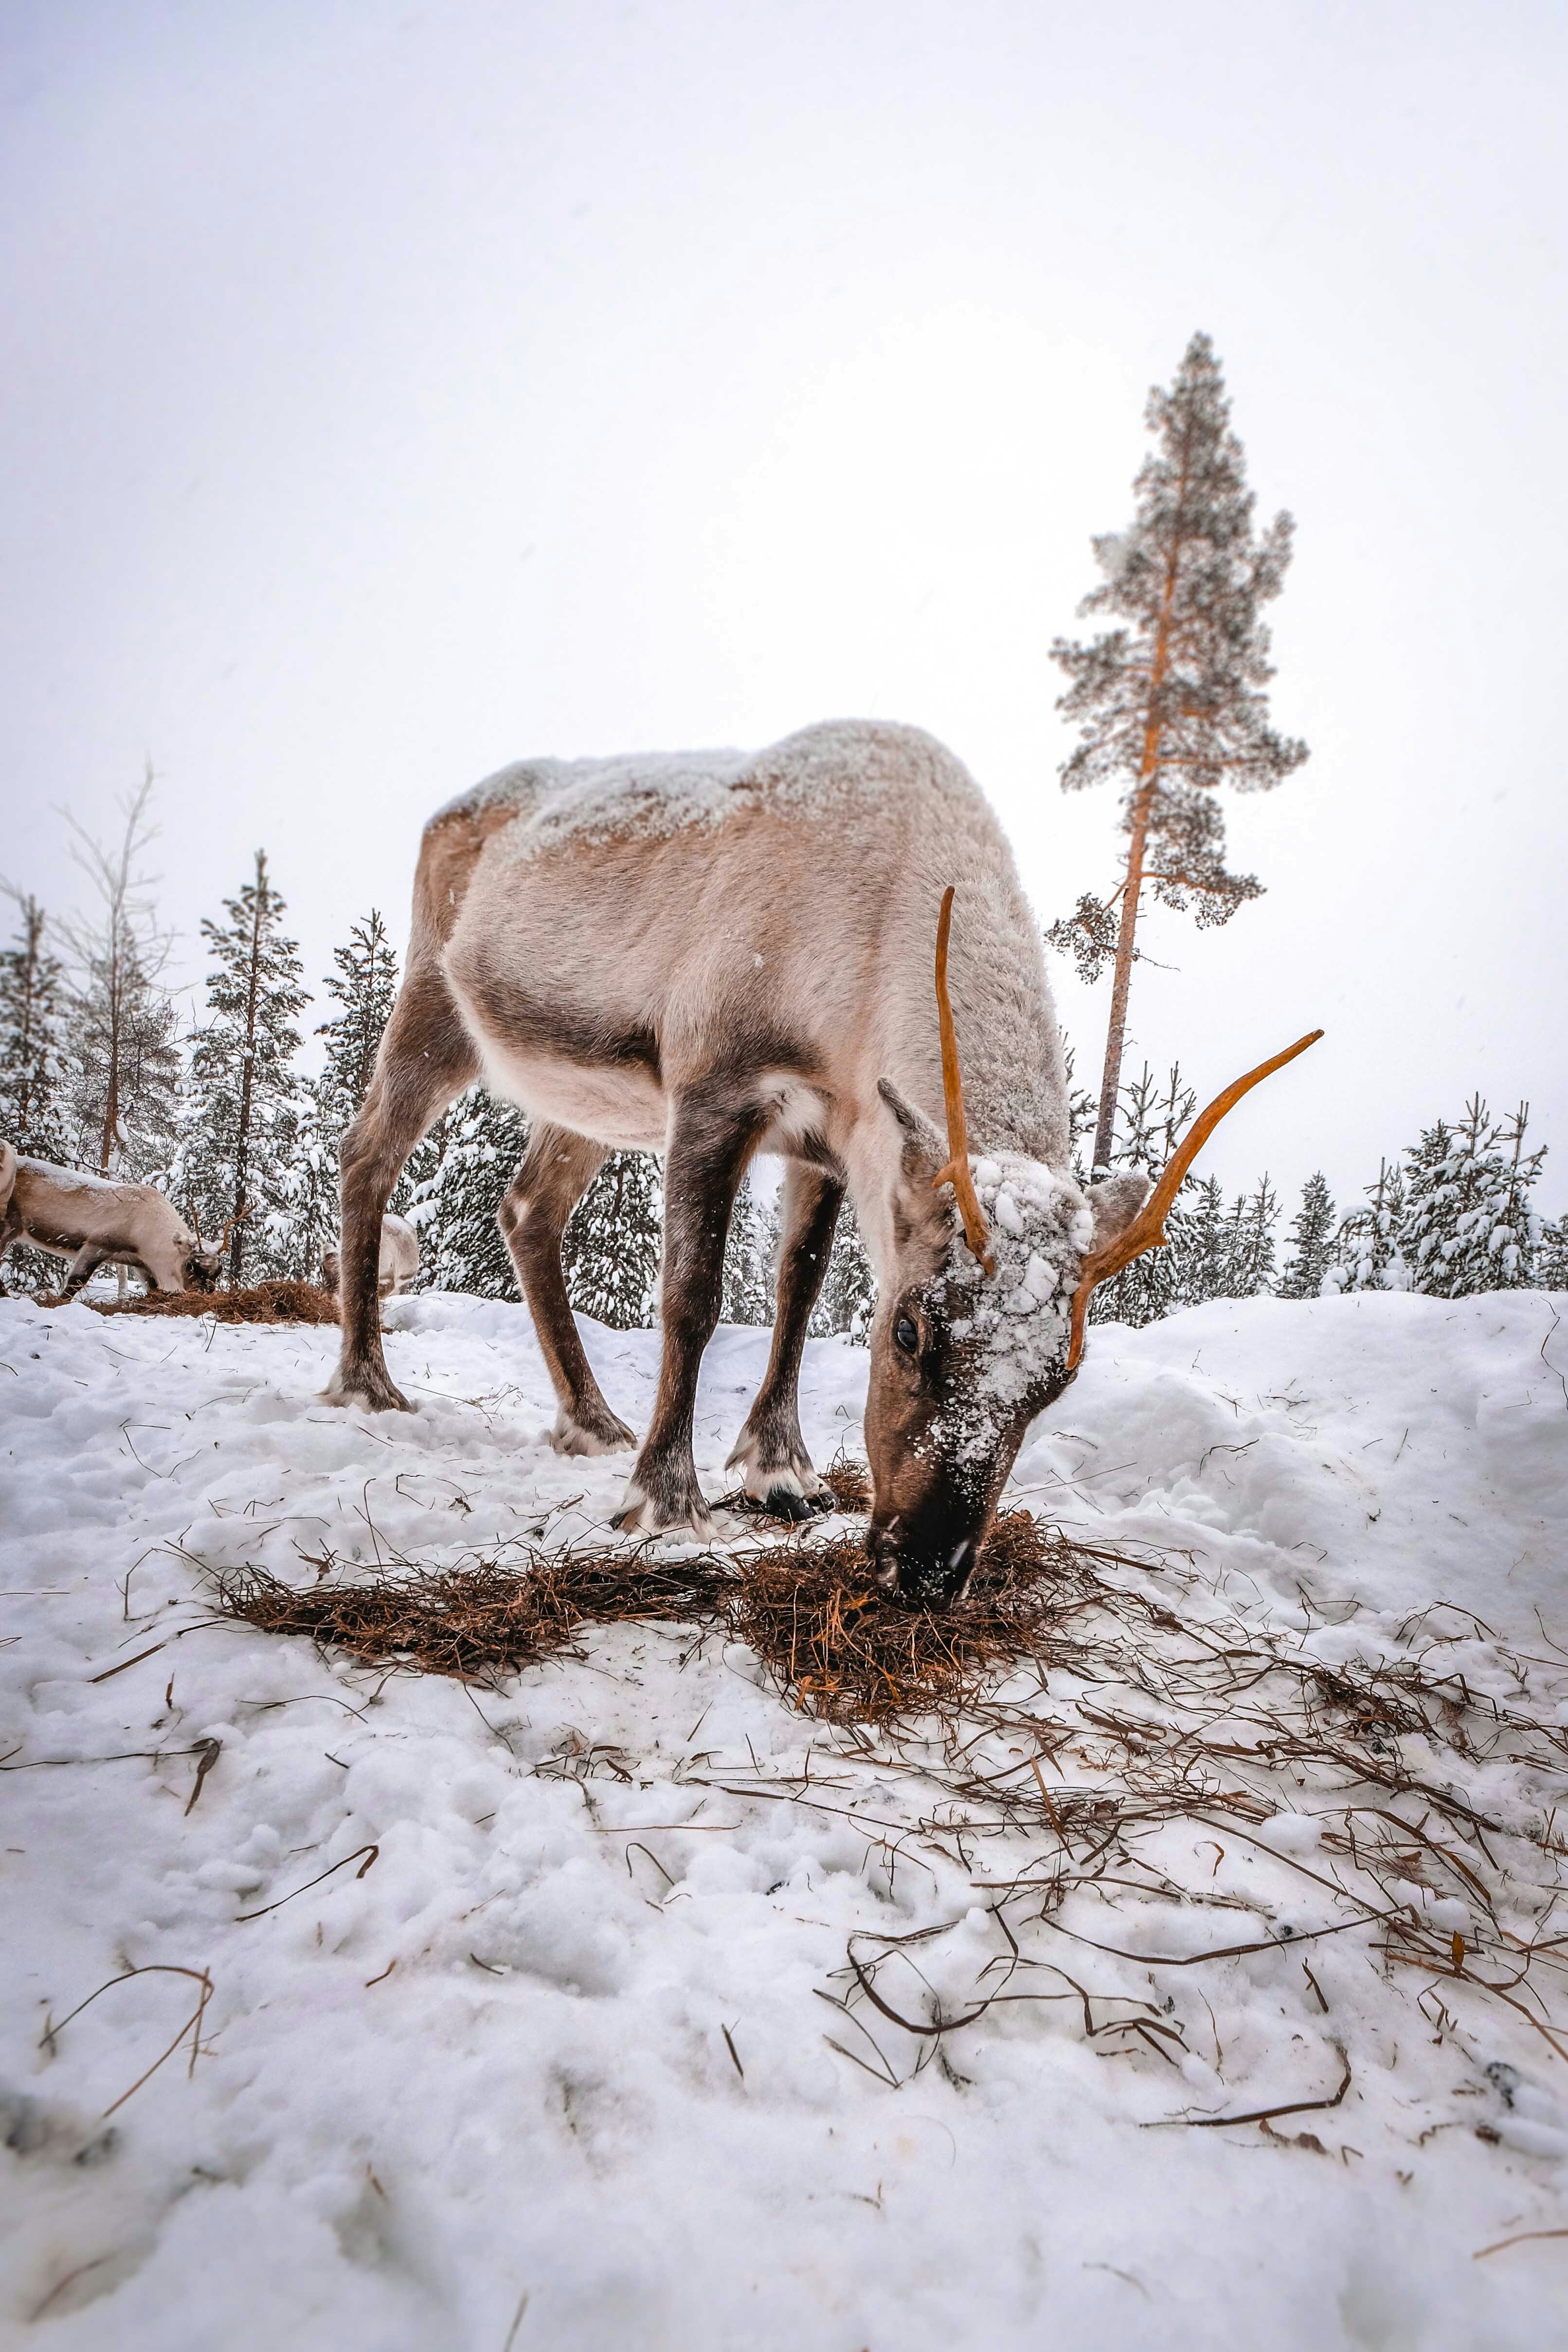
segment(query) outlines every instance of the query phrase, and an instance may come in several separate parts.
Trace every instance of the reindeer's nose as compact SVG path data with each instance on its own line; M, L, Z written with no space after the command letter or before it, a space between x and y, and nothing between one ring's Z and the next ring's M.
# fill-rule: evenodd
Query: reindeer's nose
M890 1595L897 1591L899 1583L900 1556L897 1539L898 1519L884 1528L871 1531L868 1548L875 1564L875 1581L879 1590Z
M875 1581L880 1591L911 1608L941 1609L959 1604L965 1596L979 1547L973 1537L936 1554L900 1545L895 1524L873 1535L870 1547L876 1562Z

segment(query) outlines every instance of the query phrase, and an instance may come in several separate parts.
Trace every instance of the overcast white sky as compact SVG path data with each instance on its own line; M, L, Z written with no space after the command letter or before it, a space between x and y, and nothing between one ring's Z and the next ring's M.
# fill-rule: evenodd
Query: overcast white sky
M1113 876L1111 796L1063 796L1051 643L1094 578L1089 538L1126 520L1148 384L1169 378L1194 326L1216 338L1262 513L1295 511L1299 554L1275 621L1277 722L1311 742L1311 763L1269 797L1228 801L1233 857L1269 888L1217 934L1161 916L1132 998L1133 1058L1181 1062L1205 1094L1312 1024L1327 1040L1236 1114L1206 1164L1295 1185L1318 1164L1342 1195L1479 1084L1500 1108L1529 1096L1553 1211L1568 1203L1568 1082L1562 943L1568 800L1563 790L1564 94L1568 16L1559 5L1061 5L1055 0L672 0L667 5L407 0L11 0L0 19L4 829L0 869L62 908L75 892L58 807L103 830L149 756L158 771L163 907L197 972L196 926L267 845L314 982L353 917L378 902L401 940L420 824L454 789L517 755L766 741L819 717L875 714L923 724L960 752L1002 812L1043 920ZM1106 1005L1058 972L1060 1003L1085 1069L1098 1069Z

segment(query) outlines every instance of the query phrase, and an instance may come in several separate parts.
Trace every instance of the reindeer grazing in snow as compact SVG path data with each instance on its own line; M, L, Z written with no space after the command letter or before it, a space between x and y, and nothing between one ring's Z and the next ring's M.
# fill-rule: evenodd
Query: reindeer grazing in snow
M1037 927L993 813L957 760L921 731L847 721L812 728L758 755L702 754L515 766L448 804L427 824L418 866L408 964L365 1101L342 1146L342 1349L329 1397L383 1409L405 1406L385 1370L375 1302L381 1211L405 1160L444 1107L478 1076L531 1115L531 1144L499 1213L557 1394L556 1447L586 1454L636 1444L596 1385L567 1301L559 1248L567 1217L609 1150L650 1147L666 1154L662 1372L617 1523L635 1533L711 1527L692 1457L699 1361L719 1316L724 1238L741 1173L758 1150L786 1160L775 1323L767 1370L731 1455L750 1493L798 1517L826 1498L798 1428L797 1385L805 1333L847 1190L879 1279L865 1431L875 1491L868 1538L881 1585L912 1603L942 1606L962 1596L1027 1424L1071 1379L1092 1284L1162 1239L1161 1218L1186 1162L1172 1165L1152 1202L1142 1175L1079 1186L1073 1176L1063 1057ZM931 1019L931 941L942 907L937 1021ZM952 1003L962 1021L966 1084L961 1085ZM948 948L952 885L964 916Z
M383 1215L378 1271L378 1294L382 1297L408 1289L417 1275L421 1259L417 1232L409 1220L390 1212ZM341 1257L335 1246L323 1252L321 1266L323 1286L334 1295L339 1289Z
M71 1262L63 1294L71 1298L102 1263L140 1269L153 1290L212 1289L222 1269L232 1218L217 1245L207 1245L190 1229L168 1198L149 1185L119 1183L17 1154L12 1145L0 1145L0 1262L17 1241Z

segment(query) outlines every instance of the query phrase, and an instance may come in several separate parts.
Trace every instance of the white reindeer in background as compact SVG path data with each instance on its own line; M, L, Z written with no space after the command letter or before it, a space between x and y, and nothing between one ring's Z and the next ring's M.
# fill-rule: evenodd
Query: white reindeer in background
M417 1231L409 1220L390 1212L383 1215L378 1271L378 1293L382 1298L408 1290L417 1276L421 1260ZM322 1286L335 1295L340 1286L340 1250L333 1245L323 1252L321 1265Z
M796 1391L804 1338L847 1189L879 1280L865 1431L874 1488L869 1539L882 1585L914 1604L942 1606L962 1596L1027 1424L1072 1378L1091 1286L1160 1239L1163 1213L1204 1133L1268 1063L1213 1105L1146 1206L1147 1179L1124 1175L1082 1188L1073 1176L1064 1062L1037 927L994 814L958 761L923 732L893 725L846 721L807 729L767 751L521 763L453 801L427 824L418 864L407 968L366 1098L342 1145L342 1349L330 1397L406 1410L386 1370L375 1304L382 1210L405 1159L446 1105L479 1076L531 1115L532 1140L499 1214L558 1397L555 1445L586 1454L637 1443L598 1389L566 1298L559 1246L569 1213L609 1150L656 1148L667 1160L661 1381L618 1522L632 1532L711 1528L692 1454L699 1361L719 1316L725 1233L742 1172L759 1150L786 1160L776 1318L767 1371L732 1453L749 1493L799 1517L826 1498L800 1434ZM961 1085L952 1005L962 1024L966 1082ZM941 909L935 1020L931 956ZM963 913L948 950L953 886Z
M221 1274L232 1218L216 1245L205 1244L164 1194L149 1185L117 1182L24 1156L7 1143L0 1146L0 1263L16 1242L71 1261L63 1293L69 1299L104 1262L142 1272L154 1291L211 1290Z

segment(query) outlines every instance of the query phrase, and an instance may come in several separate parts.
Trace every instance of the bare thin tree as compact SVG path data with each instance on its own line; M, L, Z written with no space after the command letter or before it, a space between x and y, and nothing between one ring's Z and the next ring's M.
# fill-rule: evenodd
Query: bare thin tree
M171 1110L177 1075L174 1012L162 980L174 936L159 923L153 894L160 877L147 870L144 859L158 832L148 817L155 777L149 762L140 788L121 798L120 835L106 845L66 811L73 859L88 878L96 904L92 911L59 924L58 932L73 964L73 1043L81 1157L94 1159L103 1175L132 1148L129 1129L161 1123L165 1095Z

